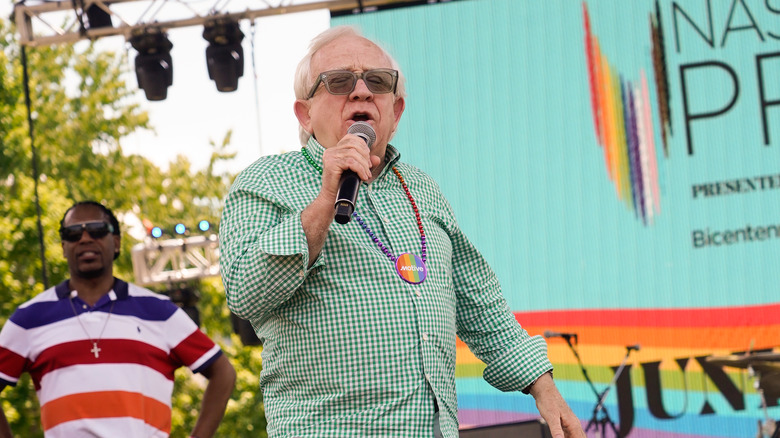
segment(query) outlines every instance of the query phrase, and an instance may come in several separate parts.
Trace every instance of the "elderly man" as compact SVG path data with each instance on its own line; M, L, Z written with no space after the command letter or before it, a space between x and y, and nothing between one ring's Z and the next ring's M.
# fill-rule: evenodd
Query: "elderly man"
M270 437L455 437L458 433L455 369L456 334L488 365L483 377L500 390L531 392L554 437L584 437L580 423L555 388L543 338L528 336L510 312L492 270L459 229L452 211L435 183L421 171L401 161L399 151L389 144L405 108L403 77L395 61L384 50L349 27L335 27L316 37L296 73L294 110L301 127L302 150L260 159L238 176L227 198L220 229L222 272L229 307L240 316L251 321L264 345L261 380ZM350 170L362 180L351 222L334 223L334 208L342 176ZM356 121L371 125L376 139L369 150L366 138L347 132Z
M68 262L70 279L45 291L19 307L0 331L0 390L8 385L15 385L23 372L30 372L41 407L41 419L45 438L94 437L167 437L171 430L171 399L176 368L185 366L209 379L204 393L199 417L191 433L192 437L204 438L213 436L221 420L235 384L236 373L217 345L209 339L183 311L165 297L113 277L113 261L119 255L121 234L118 221L110 209L97 202L85 201L74 205L64 215L60 225L63 253ZM0 438L13 436L4 415L0 410Z

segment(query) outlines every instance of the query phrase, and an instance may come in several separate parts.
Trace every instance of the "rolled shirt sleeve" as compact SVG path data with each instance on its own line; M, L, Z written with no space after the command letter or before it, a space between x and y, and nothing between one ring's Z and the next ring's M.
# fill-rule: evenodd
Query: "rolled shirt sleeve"
M268 183L276 172L264 173L262 160L253 165L261 171L244 172L238 176L227 197L220 226L221 270L229 308L238 316L247 319L257 319L287 300L302 284L308 272L316 269L322 264L321 259L307 270L309 259L308 247L300 216L305 205L301 201L291 202L275 194L273 184ZM312 199L317 194L310 193Z

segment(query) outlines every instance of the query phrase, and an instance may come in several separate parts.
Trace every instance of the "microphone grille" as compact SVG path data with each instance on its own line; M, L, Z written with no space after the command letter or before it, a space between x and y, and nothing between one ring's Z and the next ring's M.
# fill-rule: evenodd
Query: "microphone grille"
M347 132L350 134L357 135L363 137L368 147L371 148L374 143L376 139L376 134L374 130L370 124L366 122L358 121L353 124L349 127Z

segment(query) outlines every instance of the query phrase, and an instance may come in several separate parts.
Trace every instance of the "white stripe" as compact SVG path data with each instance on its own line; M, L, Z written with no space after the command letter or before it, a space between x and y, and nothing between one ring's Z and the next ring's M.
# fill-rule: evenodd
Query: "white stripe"
M171 349L180 343L198 329L196 324L192 320L182 309L178 308L173 315L165 321L158 322L161 326L159 334L160 339L164 339ZM170 301L168 297L130 283L128 291L131 296L138 297L152 297L164 301Z
M644 99L641 90L638 86L633 86L634 100L634 110L637 128L637 137L638 143L637 147L642 183L641 199L639 201L643 203L642 207L645 215L649 223L653 223L653 195L651 189L651 176L648 161L648 135L652 135L648 130L645 124L644 113Z
M0 332L0 345L3 345L7 349L23 357L27 357L28 352L30 351L31 345L26 336L26 331L20 326L16 324L9 319L2 328L2 332Z
M164 331L159 335L172 347L174 347L191 335L197 328L197 327L190 317L181 309L178 309L165 323Z
M209 359L213 357L220 349L219 345L214 345L211 349L192 364L188 366L192 371L198 368L205 362Z
M148 397L153 398L170 407L173 388L173 383L158 372L146 366L135 364L91 364L89 365L78 365L62 368L46 374L41 381L41 389L38 393L39 400L42 405L54 399L73 394L106 391L123 391L141 393Z
M81 323L74 317L43 326L28 330L20 337L28 340L30 349L28 357L34 361L46 349L68 342L84 340L111 339L124 339L142 342L155 347L163 351L167 354L174 345L167 342L171 337L165 322L146 321L133 316L115 315L109 315L104 312L90 312L81 315ZM108 325L105 318L109 318Z
M6 381L11 382L15 384L18 383L18 378L13 377L9 376L4 373L0 372L0 378Z
M50 438L97 437L126 438L148 437L151 438L167 438L167 434L152 427L146 424L142 420L126 417L121 418L107 418L79 420L72 421L60 424L46 432L45 437Z

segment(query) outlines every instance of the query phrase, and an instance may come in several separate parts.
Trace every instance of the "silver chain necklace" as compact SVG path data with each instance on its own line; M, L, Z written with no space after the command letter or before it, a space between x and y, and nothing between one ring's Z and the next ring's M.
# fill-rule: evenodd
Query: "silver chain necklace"
M99 358L99 354L101 350L98 346L98 344L102 338L113 310L116 301L113 301L107 315L106 319L99 335L96 339L93 339L87 330L82 321L80 317L81 314L77 313L76 308L73 301L72 295L69 299L70 304L74 314L80 326L86 335L89 340L92 344L90 352L94 354L95 358Z

